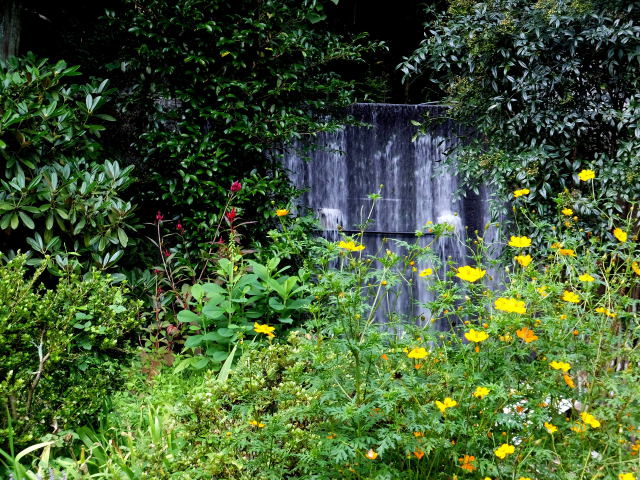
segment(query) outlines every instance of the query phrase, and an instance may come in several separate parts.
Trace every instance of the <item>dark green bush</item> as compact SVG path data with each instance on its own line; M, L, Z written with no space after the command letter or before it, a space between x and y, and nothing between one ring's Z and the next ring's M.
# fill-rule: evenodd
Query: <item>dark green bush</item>
M0 229L3 233L0 248L4 251L27 250L37 264L46 254L51 256L50 266L65 270L79 265L106 268L118 261L129 244L128 232L132 231L133 205L122 198L123 190L132 183L131 167L121 168L118 163L104 159L99 139L103 121L113 121L112 117L98 112L108 98L107 81L84 84L74 83L73 77L80 75L77 66L68 67L63 61L54 64L28 56L22 59L13 58L0 65L0 156L5 166L0 173Z
M449 113L479 133L457 158L458 170L466 186L485 182L496 189L505 210L514 190L526 188L530 191L526 198L532 214L558 224L558 212L564 207L571 208L579 217L585 230L612 226L598 223L598 209L604 210L608 217L627 214L630 205L638 199L638 148L640 135L639 78L637 74L640 51L637 47L640 12L639 4L613 0L541 0L537 2L518 0L475 2L456 0L427 31L425 41L400 68L409 76L437 72L434 78L447 93L446 102L452 107ZM585 198L592 188L578 180L577 173L583 169L595 170L599 183L600 202Z
M288 140L309 137L320 131L336 128L338 123L327 118L326 113L355 101L354 83L334 72L342 64L362 61L365 55L380 46L357 37L346 39L329 31L324 23L323 0L249 0L240 2L224 0L154 0L144 3L126 0L124 9L110 14L113 26L119 31L125 48L119 66L125 78L122 110L133 115L142 110L140 135L132 140L141 160L150 173L148 189L149 216L159 209L170 217L180 217L188 238L197 243L210 242L210 231L216 228L231 182L241 180L244 187L238 199L239 214L246 219L273 217L271 200L287 202L293 191L272 152Z
M6 449L10 424L6 414L10 414L15 443L22 446L44 434L91 421L91 416L102 407L105 395L117 388L120 381L120 367L129 352L129 334L138 324L138 304L127 297L128 289L122 286L113 286L110 277L94 271L81 278L74 274L62 277L54 289L46 289L37 282L46 265L42 264L33 276L27 276L26 255L19 255L0 268L0 412L0 448Z

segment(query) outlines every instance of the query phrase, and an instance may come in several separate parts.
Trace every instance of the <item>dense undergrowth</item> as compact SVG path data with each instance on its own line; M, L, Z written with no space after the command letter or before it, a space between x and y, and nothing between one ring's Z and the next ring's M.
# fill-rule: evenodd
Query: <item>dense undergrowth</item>
M591 478L633 478L638 469L639 432L637 284L640 277L636 239L628 234L628 225L621 223L611 234L584 244L571 228L550 228L544 240L550 253L537 253L527 236L514 234L502 248L509 261L500 288L482 263L487 247L479 235L469 246L475 265L443 265L429 246L388 243L385 251L368 253L357 237L336 243L309 239L309 276L303 276L307 317L285 330L276 327L278 317L230 318L222 328L232 329L234 336L218 339L231 353L224 362L176 368L186 358L206 358L205 348L175 353L178 362L142 374L139 359L127 371L127 387L111 397L97 424L49 436L45 454L31 460L31 470L51 468L72 478L264 478L521 478L554 479ZM434 292L433 301L424 305L427 322L423 327L388 310L385 328L376 323L376 313L404 282ZM260 279L260 267L240 258L233 270L239 278L249 278L241 304L247 312L262 300L252 293L252 281ZM191 286L190 308L207 316L206 304L230 284L222 271L215 288ZM452 234L447 224L424 226L438 237ZM446 318L453 329L441 333L430 326L437 318ZM283 236L294 221L283 215ZM220 300L208 318L215 323Z

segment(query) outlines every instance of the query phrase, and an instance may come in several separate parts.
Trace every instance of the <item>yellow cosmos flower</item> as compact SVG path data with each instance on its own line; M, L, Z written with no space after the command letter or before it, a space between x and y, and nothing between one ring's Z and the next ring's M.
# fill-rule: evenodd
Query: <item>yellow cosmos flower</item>
M449 408L455 407L458 403L450 397L446 397L443 401L444 402L438 401L434 402L438 409L444 414L446 413L446 409Z
M479 268L475 268L470 266L462 266L457 269L456 276L461 279L470 282L474 282L485 276L486 271Z
M353 252L360 251L366 248L364 245L355 243L354 241L350 241L346 242L345 241L341 241L336 245L340 248Z
M501 446L497 448L494 452L496 456L502 459L504 459L507 455L512 454L514 453L515 449L516 448L512 445L506 444L502 444Z
M286 209L277 209L276 211L276 215L279 217L285 216L288 215L289 211Z
M431 268L427 268L422 270L421 270L419 274L420 277L425 277L429 276L433 274L433 270Z
M613 318L617 317L617 315L615 312L611 311L610 310L603 307L597 307L595 310L596 312L604 314L608 317Z
M589 274L585 274L587 273L583 274L578 277L580 281L587 282L592 282L596 279L594 277Z
M570 364L566 362L553 361L548 364L554 369L557 370L561 370L566 373L570 370L571 366Z
M515 257L516 262L520 264L522 267L526 267L531 263L532 259L533 258L529 255L519 255Z
M572 377L567 374L565 374L564 373L563 378L568 387L572 389L575 389L575 384L572 378Z
M547 290L549 288L546 286L542 286L536 289L536 291L544 298L548 296L549 294Z
M522 189L519 189L514 191L513 194L515 198L517 198L521 196L526 195L530 193L530 190L526 188Z
M601 426L601 423L592 415L586 412L582 412L581 414L581 418L584 423L592 427L593 428L597 428Z
M636 480L636 478L634 474L629 472L627 473L621 473L618 475L618 479L621 480Z
M256 322L254 322L254 331L258 333L262 333L270 337L276 336L272 333L275 329L275 327L270 326L266 324L260 324Z
M517 248L523 248L531 246L531 240L529 237L523 236L520 237L516 236L511 236L508 245Z
M562 300L563 300L570 303L579 303L580 301L580 297L574 292L569 291L565 290L562 296Z
M613 234L618 241L622 243L626 242L628 238L628 234L620 228L616 228L613 230Z
M636 275L640 276L640 264L637 262L632 262L632 269L636 274Z
M264 428L265 426L266 425L255 420L251 420L249 423L249 424L258 428Z
M524 301L522 301L512 298L507 298L501 297L496 300L494 305L496 309L510 313L526 314L526 309Z
M565 208L561 211L563 215L567 216L571 216L573 214L573 210L569 208Z
M428 354L427 350L425 348L421 347L416 347L418 348L414 348L409 352L407 354L408 358L419 359L425 358Z
M470 331L465 333L464 337L471 342L478 343L482 342L489 338L489 336L486 332L474 330L475 329L470 329Z
M554 425L550 423L546 422L544 424L545 429L551 434L555 433L558 429L555 425Z
M587 181L595 178L595 172L592 170L586 169L584 169L578 173L578 176L581 181Z
M575 251L572 249L559 248L558 251L559 254L565 256L577 257L576 256Z
M472 396L477 398L482 399L490 393L490 391L487 387L478 386L473 393Z
M533 480L529 477L519 477L518 480Z

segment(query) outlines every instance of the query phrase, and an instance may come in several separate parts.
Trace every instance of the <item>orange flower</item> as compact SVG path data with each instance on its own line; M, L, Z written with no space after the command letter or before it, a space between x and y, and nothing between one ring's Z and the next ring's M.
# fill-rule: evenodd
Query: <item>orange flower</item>
M526 343L530 343L536 340L538 340L539 337L535 335L534 331L530 329L527 327L522 327L522 328L516 331L516 335L520 338Z
M421 450L417 450L412 453L418 458L418 460L422 459L425 453Z
M465 455L463 457L459 458L459 462L461 463L460 469L461 468L470 472L472 472L477 469L476 468L473 464L474 460L475 462L475 456Z
M575 384L571 376L567 374L564 374L563 376L564 380L568 387L573 389L575 388Z
M366 454L365 457L371 460L375 460L378 456L378 455L373 449L369 449Z

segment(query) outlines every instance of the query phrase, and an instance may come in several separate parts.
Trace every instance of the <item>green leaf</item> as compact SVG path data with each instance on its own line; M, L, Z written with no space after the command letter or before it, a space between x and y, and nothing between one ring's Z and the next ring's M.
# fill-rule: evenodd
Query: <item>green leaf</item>
M202 344L203 340L203 336L201 335L192 335L187 337L185 341L184 346L186 348L194 348L198 347Z
M180 322L187 323L194 323L192 322L199 323L200 321L200 316L195 313L189 310L183 310L178 313L177 317Z
M223 317L225 312L219 305L213 302L209 302L204 306L202 310L202 314L209 319L215 320L219 319Z
M19 211L18 213L23 222L26 227L33 230L35 228L35 224L31 218L32 217L28 216L25 212Z
M216 330L218 334L223 337L231 337L235 334L233 330L226 328L220 328Z
M226 382L229 376L231 369L234 357L237 349L237 345L235 345L222 366L217 379L221 382Z
M178 361L175 365L174 372L176 374L188 368L192 365L193 362L197 360L195 357L186 357L188 358L183 358Z
M194 298L196 301L200 301L203 297L205 293L205 290L202 285L198 284L194 284L191 288L191 293Z
M209 363L210 359L206 357L201 357L203 358L200 358L194 362L193 363L193 367L197 369L202 369L206 367Z
M228 358L229 354L225 351L216 351L210 355L212 360L217 363L223 362L224 361Z
M120 244L124 247L126 247L128 243L128 238L125 232L122 228L118 228L117 233Z

